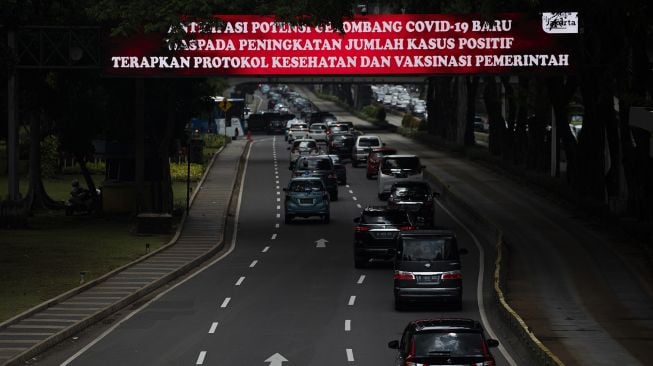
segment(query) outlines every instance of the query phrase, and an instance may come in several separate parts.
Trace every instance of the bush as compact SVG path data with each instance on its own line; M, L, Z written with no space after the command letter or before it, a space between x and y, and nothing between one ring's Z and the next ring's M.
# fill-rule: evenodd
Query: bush
M187 177L187 170L188 168L186 163L170 163L170 172L172 181L186 181ZM190 163L190 181L196 181L200 180L204 172L204 167L200 164Z
M409 129L420 130L424 130L425 126L424 120L415 117L409 114L405 114L403 118L402 117L402 122L401 124L403 128Z
M86 165L91 175L92 174L104 174L106 169L106 163L103 161L94 161L92 162L87 162ZM75 174L73 175L81 174L81 170L79 164L75 163L74 165L68 166L62 169L62 174Z
M211 134L203 134L201 138L204 142L204 146L208 148L218 148L222 147L225 143L225 136L223 135Z
M59 141L57 137L53 135L47 135L43 140L40 147L41 159L41 173L42 177L47 178L52 178L56 176L59 172Z
M386 119L386 113L385 109L381 106L372 105L368 105L364 107L363 107L361 111L362 114L371 119L373 119L377 121L378 122L384 122Z

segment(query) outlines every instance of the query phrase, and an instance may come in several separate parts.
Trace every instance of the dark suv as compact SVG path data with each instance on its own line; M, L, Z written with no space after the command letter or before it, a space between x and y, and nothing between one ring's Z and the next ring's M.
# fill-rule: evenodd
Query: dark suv
M403 209L413 213L423 226L427 227L433 225L434 215L434 198L440 195L432 191L430 186L427 182L405 181L399 182L392 185L387 203L388 207L393 208Z
M481 324L477 321L470 319L444 318L430 319L411 321L406 327L400 340L394 340L388 343L389 348L398 350L396 365L472 365L495 366L495 359L488 349L499 346L499 342L494 339L486 339Z
M316 176L321 178L329 194L330 201L338 201L338 183L337 174L332 159L327 155L317 155L315 156L301 156L296 161L292 175L293 177L310 176Z
M338 155L342 159L350 159L352 150L355 140L355 135L348 133L339 133L337 134L330 134L327 138L327 145L329 154L333 154Z
M394 261L394 290L395 306L396 310L402 310L406 303L437 301L451 302L458 308L462 308L462 295L463 287L460 254L467 254L467 249L458 249L455 235L451 230L439 229L431 230L417 230L399 233L396 242L396 253Z
M354 234L354 262L356 268L362 268L366 266L371 259L376 259L389 260L393 258L395 251L395 241L400 231L415 230L412 218L406 211L379 206L368 206L362 211L360 216L355 218L353 222L357 223Z

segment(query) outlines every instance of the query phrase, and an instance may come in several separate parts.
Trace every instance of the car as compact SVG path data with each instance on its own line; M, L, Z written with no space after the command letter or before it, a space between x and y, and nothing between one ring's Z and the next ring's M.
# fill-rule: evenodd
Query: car
M316 141L312 139L299 139L292 142L292 145L287 149L290 150L289 159L289 170L294 169L295 163L297 159L301 156L310 155L314 155L319 152L318 145Z
M309 134L308 131L308 125L305 123L295 123L290 126L287 136L287 142L291 142L297 139L308 139Z
M352 150L352 166L357 167L359 162L366 160L369 153L372 149L378 147L385 146L379 137L374 135L362 135L357 137Z
M298 124L302 124L306 123L302 120L297 118L292 118L294 119L287 120L284 134L285 135L284 138L287 142L288 140L288 135L290 130L293 125Z
M311 113L308 119L309 124L318 123L326 123L328 119L329 120L337 120L337 117L332 113L330 112L319 111Z
M390 194L387 201L387 206L390 208L402 209L415 214L416 220L420 221L421 226L428 226L433 224L434 216L434 198L440 195L433 192L429 184L424 181L404 181L395 183L391 186Z
M419 158L415 155L386 155L381 158L378 172L378 197L382 200L386 199L390 193L390 189L394 183L402 181L423 181L423 175L424 167L420 162Z
M309 126L308 137L317 141L327 141L327 128L326 124L322 123L315 123Z
M463 288L460 255L469 253L466 249L459 249L454 232L447 229L425 229L402 232L397 235L394 262L394 301L396 310L402 310L407 303L442 301L452 303L459 310L462 306L462 294Z
M291 179L287 187L282 190L285 192L284 217L284 222L289 225L295 217L301 217L305 218L313 216L319 216L325 224L330 221L330 206L329 195L323 182L319 177L308 177L295 177Z
M361 212L360 216L356 217L353 221L357 224L354 229L354 262L355 268L364 268L372 260L393 260L395 252L395 241L400 231L415 230L411 216L404 210L393 209L383 206L367 206Z
M340 133L336 134L332 134L328 136L327 145L327 149L329 154L333 154L338 155L342 159L350 159L352 155L352 149L354 145L355 141L355 135L348 133Z
M397 153L397 150L392 148L386 147L373 148L368 154L367 161L367 170L366 175L367 179L372 179L378 177L378 168L380 164L382 157L386 155L393 155Z
M338 183L337 176L333 162L328 155L315 155L313 156L302 156L298 158L294 165L292 175L293 177L306 176L315 176L321 178L326 188L329 193L330 201L338 201Z
M347 172L346 168L341 162L341 160L339 156L334 154L329 154L328 156L332 159L336 173L337 179L339 185L346 185L347 183Z
M281 120L271 120L268 124L266 131L267 134L281 134L285 133L285 122Z
M394 365L474 365L495 366L495 360L489 349L499 346L499 342L494 339L486 338L481 323L475 320L464 318L437 318L411 321L405 327L400 340L393 340L388 343L388 347L398 351Z
M338 122L339 123L329 125L327 130L326 133L329 134L347 133L351 133L351 127L345 124L342 124Z

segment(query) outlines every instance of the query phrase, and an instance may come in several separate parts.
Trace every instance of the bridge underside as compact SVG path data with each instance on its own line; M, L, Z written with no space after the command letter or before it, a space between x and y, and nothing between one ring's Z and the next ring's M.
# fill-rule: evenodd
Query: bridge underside
M255 77L251 76L235 77L228 77L227 79L231 85L246 83L258 83L281 84L314 84L337 83L372 84L418 84L427 82L427 75L420 75L400 76L395 76L261 76Z

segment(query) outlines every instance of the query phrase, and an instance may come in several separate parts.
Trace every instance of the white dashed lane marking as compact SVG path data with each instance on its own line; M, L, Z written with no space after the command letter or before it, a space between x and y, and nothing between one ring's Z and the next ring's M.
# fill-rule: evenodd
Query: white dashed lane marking
M348 348L347 350L346 348L347 361L350 362L354 362L354 359L353 350Z
M275 228L279 228L280 226L279 222L278 224L277 222L275 225Z
M353 306L355 302L356 298L356 296L355 295L351 295L348 304L349 306Z
M365 275L361 275L358 280L357 283L358 284L362 284L365 279L366 276Z
M196 364L197 365L202 365L204 362L206 355L207 352L205 351L201 351L197 359Z
M226 308L228 305L231 299L232 298L228 297L227 298L226 297L220 307L222 308Z
M243 277L242 275L237 281L235 284L235 286L240 286L245 279L244 275Z
M272 234L271 239L271 240L275 240L277 236L277 235L276 233Z
M251 268L255 267L258 262L259 261L255 260L253 261L252 261L249 267Z
M359 208L359 209L363 207L359 204L357 204L357 208Z
M352 194L353 194L353 190L349 190L349 193Z
M345 331L351 331L351 320L345 320Z
M218 325L218 322L213 322L210 328L208 333L210 334L214 334Z
M357 199L357 197L353 196L352 198L355 202Z
M265 253L271 248L268 246L267 246L263 248L262 252Z

